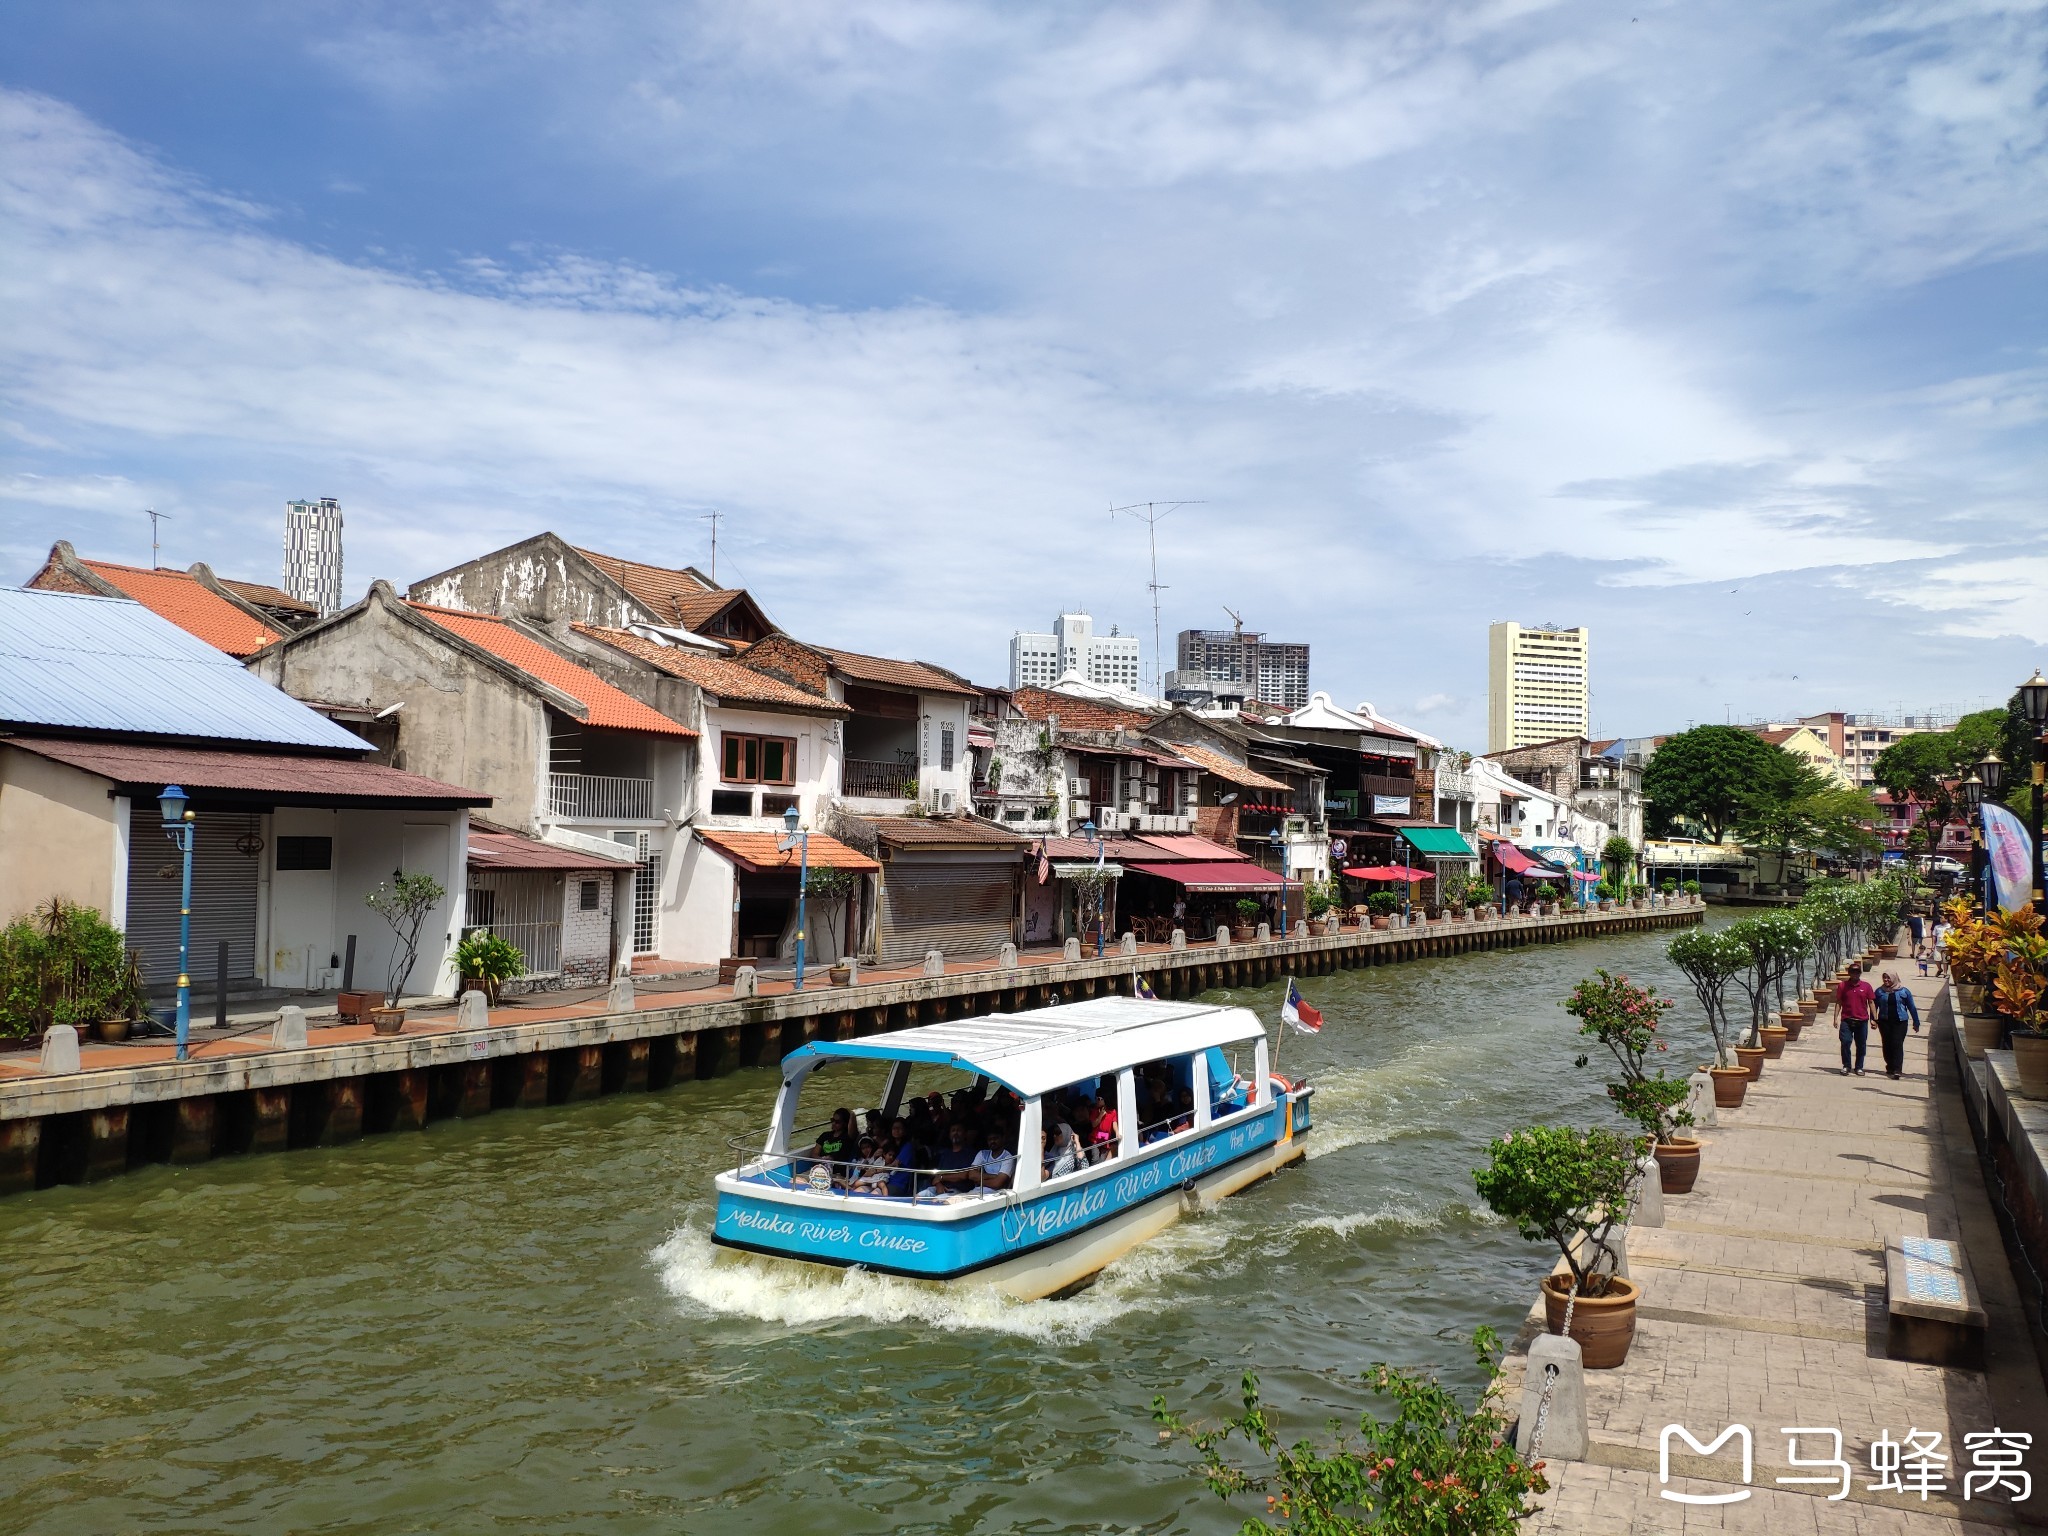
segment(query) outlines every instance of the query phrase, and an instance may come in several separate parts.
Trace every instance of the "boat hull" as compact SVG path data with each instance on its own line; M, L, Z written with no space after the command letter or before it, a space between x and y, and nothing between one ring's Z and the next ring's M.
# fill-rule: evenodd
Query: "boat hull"
M1162 1149L1069 1188L1007 1201L891 1210L874 1201L823 1202L801 1196L766 1200L722 1183L714 1243L795 1263L840 1268L855 1266L952 1288L986 1288L1023 1301L1068 1291L1202 1206L1212 1205L1305 1156L1308 1104L1305 1096L1214 1128L1188 1145Z

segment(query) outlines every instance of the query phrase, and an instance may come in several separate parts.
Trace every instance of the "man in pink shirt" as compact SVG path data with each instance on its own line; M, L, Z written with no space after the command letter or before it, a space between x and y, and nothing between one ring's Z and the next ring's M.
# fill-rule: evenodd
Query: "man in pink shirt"
M1837 991L1835 999L1843 1074L1863 1075L1869 1028L1875 999L1875 991L1862 977L1861 965L1851 964L1847 979ZM1852 1042L1854 1047L1852 1067Z

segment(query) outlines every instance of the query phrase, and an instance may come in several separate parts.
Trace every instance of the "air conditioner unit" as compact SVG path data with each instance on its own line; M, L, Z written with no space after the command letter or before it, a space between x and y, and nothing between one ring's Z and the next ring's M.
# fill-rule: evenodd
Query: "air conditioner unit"
M1089 816L1091 808L1090 803L1087 799L1075 799L1069 801L1069 811L1072 815L1084 817Z
M1128 802L1126 809L1128 815L1134 818L1142 816L1144 812L1144 806L1142 800L1135 799Z
M1078 777L1069 778L1068 788L1070 795L1077 798L1085 798L1089 793L1089 785L1086 779Z
M938 812L942 814L949 814L955 811L956 805L956 797L953 791L944 790L936 792L934 797L935 805Z

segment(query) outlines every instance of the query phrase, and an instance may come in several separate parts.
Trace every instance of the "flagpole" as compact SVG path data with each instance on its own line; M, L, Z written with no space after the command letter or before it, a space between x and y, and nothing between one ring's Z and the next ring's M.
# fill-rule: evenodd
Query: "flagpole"
M1282 1005L1283 1013L1276 1026L1276 1041L1269 1067L1269 1073L1277 1074L1278 1060L1280 1052L1280 1045L1286 1034L1287 1025L1284 1015L1288 990L1294 985L1291 975L1285 979Z

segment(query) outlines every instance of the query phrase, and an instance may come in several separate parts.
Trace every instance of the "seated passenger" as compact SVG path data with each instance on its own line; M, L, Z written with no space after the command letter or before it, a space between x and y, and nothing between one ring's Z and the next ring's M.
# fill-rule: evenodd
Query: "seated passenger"
M949 1193L964 1191L972 1186L973 1180L970 1172L975 1156L966 1126L956 1123L951 1127L947 1145L938 1151L935 1166L941 1171L932 1181L931 1186L934 1191Z
M853 1131L851 1110L842 1107L834 1110L830 1123L819 1135L816 1141L799 1156L793 1171L800 1175L809 1165L808 1159L829 1163L835 1181L842 1181L856 1144Z
M991 1127L986 1134L985 1149L976 1153L970 1170L976 1187L993 1191L1009 1188L1013 1182L1016 1164L1015 1154L1007 1150L1007 1141L999 1129Z
M1192 1129L1194 1125L1194 1103L1192 1089L1183 1089L1178 1092L1176 1109L1170 1125L1171 1132L1176 1133Z
M1089 1151L1091 1161L1102 1161L1115 1157L1120 1149L1120 1140L1116 1113L1104 1096L1098 1094L1090 1108L1092 1128Z
M852 1193L879 1196L888 1194L889 1164L881 1145L871 1138L864 1137L859 1144L858 1157L848 1186Z
M1044 1176L1049 1179L1071 1173L1083 1165L1085 1157L1084 1149L1072 1126L1062 1119L1055 1122L1049 1135L1049 1143L1045 1158Z
M912 1139L908 1122L899 1116L891 1126L891 1141L885 1151L890 1171L887 1176L887 1191L891 1196L908 1197L914 1193L916 1181L914 1170L920 1166L918 1144Z

